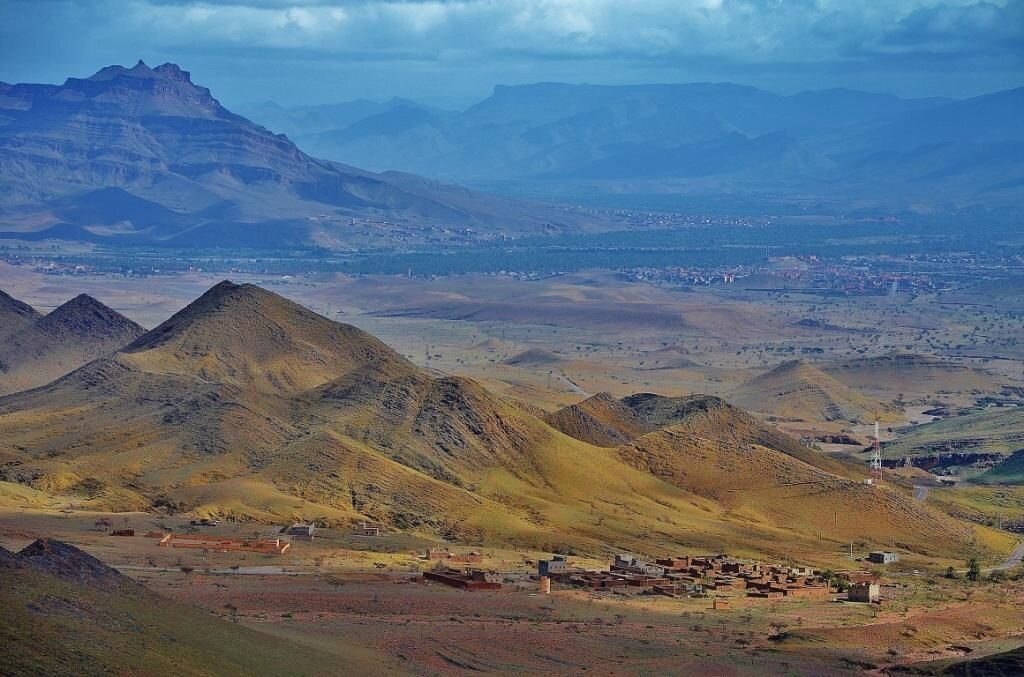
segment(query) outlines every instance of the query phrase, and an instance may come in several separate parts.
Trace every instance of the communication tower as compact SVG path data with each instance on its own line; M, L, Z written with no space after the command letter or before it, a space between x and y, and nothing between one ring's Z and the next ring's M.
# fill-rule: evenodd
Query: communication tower
M880 484L882 479L882 458L881 453L880 430L879 423L876 417L874 435L872 445L872 452L870 461L871 477L872 484Z

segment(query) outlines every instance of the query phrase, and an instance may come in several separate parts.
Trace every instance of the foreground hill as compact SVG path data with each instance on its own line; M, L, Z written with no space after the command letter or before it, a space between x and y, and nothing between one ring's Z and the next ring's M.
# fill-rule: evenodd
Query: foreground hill
M727 514L758 524L772 524L806 533L841 530L865 535L870 531L874 539L905 538L909 532L924 538L945 538L954 523L951 518L921 511L913 499L900 493L876 489L856 480L841 477L783 452L757 444L742 444L709 436L694 435L691 425L668 427L637 439L632 443L618 448L617 454L628 465L696 495L713 501L727 510Z
M40 539L15 554L0 548L0 614L5 619L0 628L4 674L121 674L234 675L276 672L291 674L327 674L342 669L336 657L255 631L161 597L75 547L49 539ZM348 668L360 671L373 667L354 657Z
M60 306L47 315L11 333L0 347L0 395L41 386L96 358L113 353L145 333L144 328L88 295L82 294Z
M845 528L856 530L874 524L877 531L895 537L903 532L902 521L914 525L913 529L938 535L951 525L948 518L921 514L915 502L900 494L877 491L862 484L863 470L805 448L802 444L714 396L667 397L645 393L615 400L603 393L548 415L545 420L567 433L606 446L613 446L618 457L629 466L714 503L733 517L742 516L754 524L784 524L795 530L835 529L841 520Z
M580 408L620 436L600 447L566 435L522 408L507 403L469 378L437 375L419 368L364 331L329 320L259 287L223 282L121 351L88 364L44 387L0 398L0 456L4 478L99 510L161 509L271 521L316 519L340 525L368 518L399 529L473 542L501 542L546 549L673 548L681 543L704 549L773 552L786 529L787 541L814 549L871 537L880 529L920 552L960 554L978 528L961 525L919 503L862 484L850 468L819 455L716 398L665 398L645 393L617 402L606 397ZM801 477L828 490L807 491L800 504L807 515L796 519L758 505L767 466L774 477ZM699 477L734 472L732 489L750 483L749 511L734 513L732 496L680 480L672 465L680 462ZM853 511L862 518L823 525L819 516ZM704 440L739 456L701 456ZM983 542L999 550L1005 544L987 532ZM641 460L654 448L665 462ZM579 432L561 422L567 416L550 418L572 435ZM750 464L748 474L735 473L733 464Z
M351 219L399 221L419 227L437 225L536 232L579 225L567 212L494 197L400 173L377 174L313 158L299 150L291 141L225 109L206 88L193 84L189 73L170 63L152 69L140 61L135 67L110 66L85 79L69 78L62 85L0 84L0 213L9 235L28 239L53 238L126 244L159 243L174 246L236 245L243 236L246 246L338 245L359 234Z
M812 365L798 360L783 363L747 382L731 393L728 399L738 406L750 410L787 418L833 421L837 420L859 422L874 420L876 415L882 418L892 418L895 413L893 407L864 396Z

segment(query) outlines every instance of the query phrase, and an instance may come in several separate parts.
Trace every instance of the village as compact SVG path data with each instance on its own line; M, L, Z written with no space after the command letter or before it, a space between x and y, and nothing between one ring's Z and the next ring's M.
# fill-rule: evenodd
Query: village
M573 563L568 556L556 554L547 559L525 560L524 564L535 564L535 570L523 568L500 570L486 568L483 552L432 546L415 555L420 564L415 572L403 572L403 580L427 584L438 584L467 591L507 591L549 595L554 590L582 589L596 594L652 595L673 598L708 599L712 610L727 610L743 599L749 604L762 600L800 600L815 602L881 603L882 580L879 572L866 570L831 571L805 566L734 558L724 554L692 556L688 555L649 559L626 553L616 554L606 568L589 568ZM239 538L198 532L202 529L220 526L219 520L199 519L186 524L188 531L176 532L167 528L141 533L159 548L201 550L205 553L251 553L273 557L293 553L293 544L315 542L319 530L315 524L299 522L257 535ZM385 529L378 524L363 521L351 529L350 535L368 539L381 538ZM873 551L864 559L872 565L889 565L899 560L895 552ZM110 529L109 536L124 538L137 536L133 529Z

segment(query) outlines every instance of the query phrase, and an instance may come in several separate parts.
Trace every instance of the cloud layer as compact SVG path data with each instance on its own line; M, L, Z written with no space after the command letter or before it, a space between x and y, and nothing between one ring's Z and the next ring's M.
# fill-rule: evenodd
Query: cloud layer
M248 89L288 87L302 90L316 75L345 76L348 94L374 94L389 81L398 95L426 85L438 93L469 94L496 83L551 79L606 81L733 79L757 84L763 78L785 89L879 82L877 89L946 89L935 94L952 94L961 87L1007 86L1024 82L1024 0L326 0L307 2L281 0L10 0L0 5L0 80L59 79L66 75L83 75L110 61L173 59L228 87L230 96L239 97ZM216 64L229 68L236 81L232 84Z

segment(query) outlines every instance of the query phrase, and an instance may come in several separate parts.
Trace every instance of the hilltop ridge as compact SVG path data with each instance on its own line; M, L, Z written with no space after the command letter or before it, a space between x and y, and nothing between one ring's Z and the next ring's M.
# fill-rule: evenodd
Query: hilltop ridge
M297 392L319 386L360 367L385 361L411 367L407 361L373 336L354 327L334 322L282 297L250 284L238 285L226 280L219 283L166 321L125 347L122 354L129 363L156 371L198 375L205 380L253 387L272 392Z
M666 397L647 392L617 400L603 394L541 419L496 395L472 379L422 370L366 332L333 321L259 287L223 281L125 349L93 361L47 385L0 399L0 453L4 478L55 495L73 495L88 508L120 511L162 509L263 521L303 519L343 525L369 519L396 529L455 540L506 543L549 550L563 546L594 553L608 547L634 547L648 529L666 543L687 542L703 548L770 552L781 528L809 548L821 547L823 533L836 544L870 536L879 524L919 552L935 552L937 542L952 553L964 547L964 528L926 507L861 483L864 471L817 453L715 396ZM787 477L829 489L807 493L799 501L808 514L840 512L872 516L826 527L811 519L793 520L777 507L778 492L760 497L759 481ZM731 489L752 491L738 513ZM890 502L893 519L869 506ZM903 531L899 520L929 528Z

